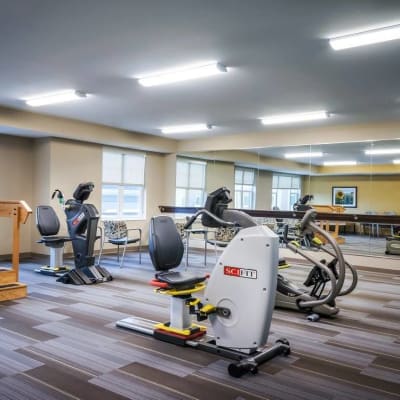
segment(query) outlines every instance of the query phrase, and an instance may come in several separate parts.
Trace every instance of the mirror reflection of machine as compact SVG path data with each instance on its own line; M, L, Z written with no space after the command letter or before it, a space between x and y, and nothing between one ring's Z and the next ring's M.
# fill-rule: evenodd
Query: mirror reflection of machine
M358 281L357 269L344 259L343 254L336 240L325 230L316 224L315 220L317 213L311 209L307 211L308 218L304 217L299 226L300 237L293 240L288 238L288 225L284 227L283 240L288 248L294 253L302 256L302 258L310 262L312 268L303 284L305 287L300 287L282 274L278 274L278 281L275 307L285 308L303 312L307 314L307 320L316 321L321 316L334 316L340 312L335 301L337 297L347 295L355 289ZM315 234L324 239L323 242L317 238L311 240L312 247L319 252L303 250L301 236L311 236ZM346 277L346 272L349 272L350 284L344 289L344 284ZM315 254L322 254L330 257L320 260L316 259ZM327 285L331 287L326 289Z
M400 227L395 227L397 228L393 229L394 233L386 238L386 247L385 254L390 255L388 254L395 255L400 255Z

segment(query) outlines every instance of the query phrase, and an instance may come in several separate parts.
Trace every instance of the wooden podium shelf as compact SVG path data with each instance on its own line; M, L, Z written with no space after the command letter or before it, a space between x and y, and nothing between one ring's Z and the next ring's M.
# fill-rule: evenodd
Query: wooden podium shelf
M19 282L19 264L20 242L20 224L25 224L32 211L25 201L0 201L0 217L12 218L12 264L10 269L0 269L0 301L11 300L26 297L27 295L27 285Z
M339 229L341 225L345 225L345 223L340 221L320 220L319 222L322 229L330 233L331 236L335 239L338 244L342 244L345 243L345 238L339 235ZM318 214L319 213L328 213L337 214L344 213L345 208L341 206L321 205L312 205L312 208L316 210ZM333 230L329 229L333 226L334 228Z

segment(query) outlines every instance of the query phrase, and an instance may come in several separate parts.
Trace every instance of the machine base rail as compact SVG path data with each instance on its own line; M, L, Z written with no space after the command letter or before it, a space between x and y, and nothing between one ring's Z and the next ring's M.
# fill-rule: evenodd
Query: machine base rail
M164 341L178 345L186 346L201 350L237 361L228 365L228 373L233 377L239 378L248 373L256 374L258 371L258 366L279 355L286 356L290 354L290 343L284 338L278 339L272 347L257 350L249 354L233 349L217 346L214 339L206 334L198 339L174 341L170 339L167 334ZM122 328L135 331L144 334L153 336L159 340L163 340L163 335L155 335L154 326L157 322L137 317L129 317L117 322L116 326Z

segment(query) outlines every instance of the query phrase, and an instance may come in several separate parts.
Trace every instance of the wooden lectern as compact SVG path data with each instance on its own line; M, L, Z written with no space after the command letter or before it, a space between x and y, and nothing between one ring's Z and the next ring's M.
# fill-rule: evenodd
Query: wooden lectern
M13 222L12 233L12 264L11 268L0 268L0 301L11 300L26 297L27 295L27 285L19 282L19 264L20 242L20 223L25 224L32 211L25 201L0 201L0 217L12 218Z
M333 238L334 238L339 245L345 243L345 238L340 236L339 235L339 227L343 224L338 221L333 221L325 220L323 221L319 221L321 228L330 233ZM343 213L346 209L342 206L320 205L312 205L312 208L318 212L325 213L335 213L333 214ZM334 226L334 230L330 230L330 226Z

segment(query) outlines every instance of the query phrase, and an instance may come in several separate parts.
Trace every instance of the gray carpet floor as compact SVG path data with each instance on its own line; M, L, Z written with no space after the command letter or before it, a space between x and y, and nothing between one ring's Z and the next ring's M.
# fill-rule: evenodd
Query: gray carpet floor
M115 255L105 255L102 264L115 276L112 282L88 286L76 286L57 283L55 278L33 272L40 261L24 261L21 265L21 281L28 283L29 296L24 299L0 303L0 400L101 399L115 400L128 399L148 400L193 399L222 400L289 399L319 400L400 399L400 270L359 267L360 282L355 292L339 300L341 311L335 319L325 318L313 323L306 320L304 314L283 310L275 310L268 343L285 336L291 342L292 352L289 357L278 357L263 365L257 375L247 375L240 379L231 378L226 371L229 361L219 356L158 341L151 337L117 328L114 322L131 315L162 321L168 320L168 298L155 293L148 284L153 275L153 269L147 254L143 254L143 262L139 266L137 254L129 253L123 269L119 269ZM204 267L202 254L190 256L188 269L195 271L212 270L213 254L208 257L209 264ZM298 282L303 281L306 273L304 265L285 270L284 274Z

